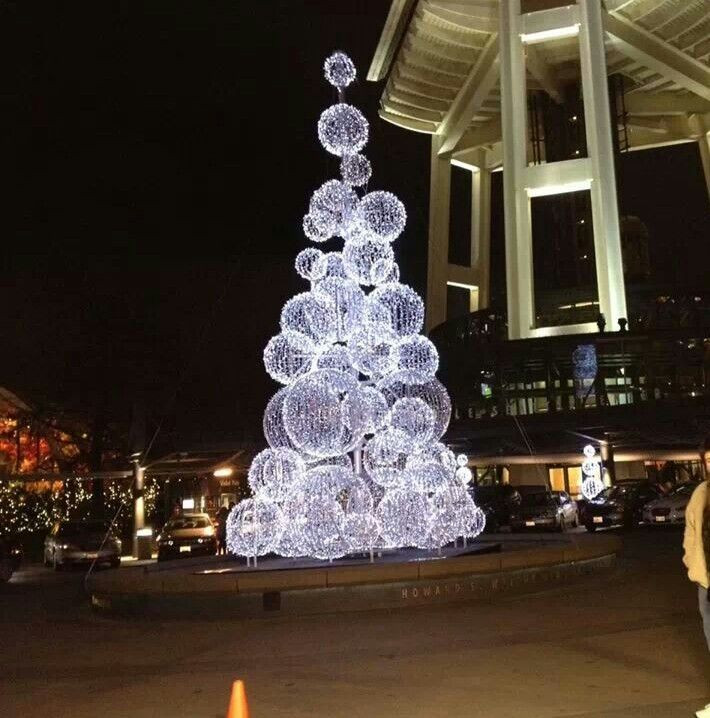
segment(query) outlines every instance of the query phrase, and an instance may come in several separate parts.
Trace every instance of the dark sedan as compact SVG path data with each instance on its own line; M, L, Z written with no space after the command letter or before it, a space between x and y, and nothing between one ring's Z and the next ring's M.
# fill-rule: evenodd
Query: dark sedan
M570 527L577 526L579 521L576 503L571 499L567 493L561 492L548 492L524 493L518 506L511 511L510 518L511 530L515 532L530 529L545 529L563 531Z
M516 493L515 488L504 484L496 485L476 486L473 492L475 502L484 512L486 516L486 532L497 532L501 526L509 526L511 509L516 505L516 498L519 503L520 497Z
M638 525L642 518L643 507L650 501L658 498L658 492L649 482L641 480L637 481L631 480L620 482L604 491L597 497L587 502L584 513L584 524L587 530L592 532L600 528L616 526L632 527Z
M116 537L107 523L100 520L86 520L82 521L64 520L57 522L45 539L44 548L44 562L46 566L52 566L56 571L66 566L96 563L119 567L121 558L121 541Z
M173 519L166 524L158 537L158 561L184 557L206 555L215 555L217 548L215 528L207 513L186 514L178 518Z

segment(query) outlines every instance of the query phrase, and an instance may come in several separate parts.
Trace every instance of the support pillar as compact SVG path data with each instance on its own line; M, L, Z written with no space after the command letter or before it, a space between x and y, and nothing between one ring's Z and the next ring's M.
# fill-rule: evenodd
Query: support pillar
M709 200L710 198L710 133L704 133L698 140L698 145L708 193Z
M432 135L431 160L428 260L426 307L426 332L447 320L447 278L450 206L450 175L451 171L449 159L440 157L439 152L444 140L442 136Z
M133 492L134 500L134 514L133 537L133 556L139 558L137 531L145 527L144 484L145 470L137 460L134 464L133 474L134 480Z
M627 318L622 256L609 99L601 3L597 0L578 0L580 27L579 31L581 72L588 154L592 168L591 198L598 292L600 310L605 316L607 324L612 331L616 330L619 318Z
M479 152L479 159L478 170L472 174L471 265L477 270L478 276L477 309L487 308L490 304L490 228L491 206L491 173L486 164L486 151L482 148Z

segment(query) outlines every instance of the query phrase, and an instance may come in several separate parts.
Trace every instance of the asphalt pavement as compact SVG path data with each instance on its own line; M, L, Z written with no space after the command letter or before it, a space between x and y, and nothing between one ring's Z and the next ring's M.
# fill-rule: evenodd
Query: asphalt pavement
M521 597L402 610L224 621L210 616L188 621L117 619L93 613L84 598L81 572L54 573L38 565L22 569L0 593L0 717L49 716L57 718L212 718L225 716L231 681L241 677L246 683L252 718L394 718L448 718L452 716L490 718L689 718L710 699L710 665L696 606L697 593L685 578L681 564L681 531L663 528L626 533L625 550L614 573L586 578L572 585Z

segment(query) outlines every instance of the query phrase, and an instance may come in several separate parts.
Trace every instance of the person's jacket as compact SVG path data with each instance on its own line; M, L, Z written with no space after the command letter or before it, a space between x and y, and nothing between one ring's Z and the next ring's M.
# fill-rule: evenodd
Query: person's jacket
M687 505L685 515L685 529L683 545L684 551L683 561L688 571L688 576L690 580L706 588L709 587L708 572L703 541L703 527L707 494L707 482L703 481L694 491Z

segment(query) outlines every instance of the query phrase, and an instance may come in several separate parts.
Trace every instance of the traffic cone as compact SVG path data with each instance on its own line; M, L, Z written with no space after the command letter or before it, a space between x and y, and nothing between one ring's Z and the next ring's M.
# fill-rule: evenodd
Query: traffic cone
M226 718L249 718L249 712L244 684L242 680L236 680L233 684L227 716Z

